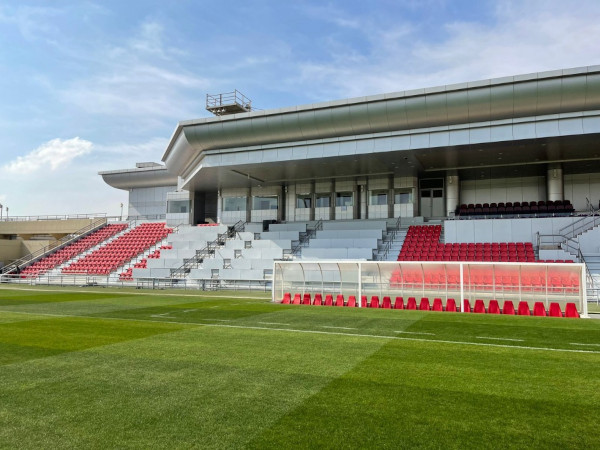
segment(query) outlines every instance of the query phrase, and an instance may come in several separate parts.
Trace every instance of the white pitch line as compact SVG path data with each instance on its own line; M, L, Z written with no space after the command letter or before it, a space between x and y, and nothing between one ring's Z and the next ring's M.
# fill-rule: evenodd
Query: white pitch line
M320 326L321 328L336 329L356 330L357 328L346 327L330 326Z
M588 343L570 343L570 345L574 345L587 346L596 346L600 347L600 344Z
M434 333L424 332L418 332L400 331L393 331L396 333L406 334L423 335L428 335L435 336L435 334Z
M493 340L508 341L521 342L525 341L523 339L509 338L490 337L482 336L476 336L477 339L484 339Z
M226 322L230 322L233 320L217 319L201 318L198 320L211 321Z
M282 325L287 326L291 325L289 323L285 323L269 322L256 322L260 324L271 325Z
M293 333L315 334L330 335L349 337L357 337L427 343L459 345L513 349L540 351L592 354L600 355L600 351L592 350L570 349L565 349L549 347L538 347L477 342L445 340L437 339L426 339L414 337L406 337L379 335L350 333L330 331L310 330L306 330L286 328L275 328L252 326L221 324L210 324L195 322L168 322L156 320L110 317L61 314L40 313L15 311L0 309L0 313L4 312L37 316L43 316L86 319L105 320L113 320L129 322L147 322L165 324L167 323L175 325L192 325L200 327L208 327L240 329L247 329L273 332L274 331ZM203 320L220 320L218 319L200 319Z
M197 309L191 309L187 310L182 311L185 313L197 311Z

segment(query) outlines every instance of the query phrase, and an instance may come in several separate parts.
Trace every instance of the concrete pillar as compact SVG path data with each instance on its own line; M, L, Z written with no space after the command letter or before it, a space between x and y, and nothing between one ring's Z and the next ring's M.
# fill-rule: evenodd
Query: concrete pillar
M562 165L559 163L548 164L547 173L547 200L552 201L563 200L564 191L563 174Z
M454 214L455 210L460 203L460 183L459 176L455 174L447 174L445 179L445 183L446 209L446 215L449 216Z
M218 190L217 193L217 223L223 223L221 222L222 212L222 195L221 190Z

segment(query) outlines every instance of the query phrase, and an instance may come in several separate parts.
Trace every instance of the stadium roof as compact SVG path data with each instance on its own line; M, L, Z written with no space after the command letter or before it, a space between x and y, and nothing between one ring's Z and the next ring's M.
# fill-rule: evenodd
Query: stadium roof
M600 171L600 152L596 144L600 130L600 65L485 80L271 110L184 121L179 123L162 158L170 174L181 177L181 187L199 190L214 190L221 187L237 187L260 184L283 184L294 181L392 174L398 176L432 174L456 171L463 178L490 178L544 173L548 163L562 163L565 173Z

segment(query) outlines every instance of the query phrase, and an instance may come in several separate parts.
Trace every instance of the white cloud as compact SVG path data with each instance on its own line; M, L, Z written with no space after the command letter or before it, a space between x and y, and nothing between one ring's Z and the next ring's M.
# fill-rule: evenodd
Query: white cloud
M307 91L319 98L350 97L448 84L509 75L596 64L600 62L597 44L600 40L600 3L596 0L583 0L573 3L551 0L538 0L518 1L505 0L497 2L490 19L483 21L461 21L445 23L439 29L436 38L429 37L418 24L399 23L392 27L382 27L367 20L362 21L365 42L371 43L365 49L348 48L344 51L344 42L333 41L330 45L330 58L324 62L307 60L299 64L296 82L313 89Z
M47 142L24 156L20 156L3 166L2 170L6 172L19 175L30 174L38 171L41 169L50 169L52 172L69 164L73 159L91 152L93 145L90 141L84 140L76 137L71 139L63 140L57 138Z

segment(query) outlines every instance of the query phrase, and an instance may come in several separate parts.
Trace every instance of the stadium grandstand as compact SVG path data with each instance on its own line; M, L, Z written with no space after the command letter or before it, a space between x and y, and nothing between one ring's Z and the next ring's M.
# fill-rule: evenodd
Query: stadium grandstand
M107 185L129 191L128 220L110 220L70 233L68 239L6 263L2 281L51 283L53 279L91 280L95 283L178 286L207 289L248 287L273 290L274 302L445 310L571 316L585 314L587 301L597 301L597 283L600 279L600 237L598 208L600 200L600 65L492 79L256 112L248 99L236 91L229 95L207 96L207 109L216 116L179 122L159 163L139 162L135 168L100 172ZM0 236L16 235L0 229Z

